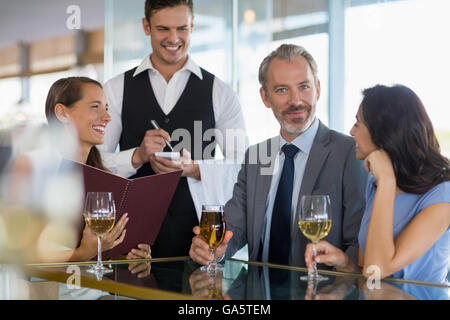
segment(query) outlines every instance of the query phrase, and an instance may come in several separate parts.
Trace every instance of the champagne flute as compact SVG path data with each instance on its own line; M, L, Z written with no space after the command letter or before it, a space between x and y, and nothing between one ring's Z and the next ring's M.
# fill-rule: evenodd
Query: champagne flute
M223 205L202 205L202 212L200 224L200 236L202 240L206 242L209 246L210 250L214 257L213 261L206 266L205 266L200 269L208 271L211 275L217 270L222 268L217 262L216 255L216 250L220 245L223 241L226 229L226 224L225 219L223 214L224 210Z
M313 282L327 280L327 278L318 274L315 259L317 254L316 247L317 242L328 235L332 225L332 221L330 217L330 199L328 195L303 195L301 201L301 211L298 223L300 229L304 236L311 240L313 244L313 272L299 279L303 280Z
M102 261L102 236L108 232L113 228L115 221L115 204L114 204L112 192L88 192L86 198L85 203L84 216L85 222L89 227L98 237L98 255L97 264L86 271L91 273L102 274L114 271L103 266Z

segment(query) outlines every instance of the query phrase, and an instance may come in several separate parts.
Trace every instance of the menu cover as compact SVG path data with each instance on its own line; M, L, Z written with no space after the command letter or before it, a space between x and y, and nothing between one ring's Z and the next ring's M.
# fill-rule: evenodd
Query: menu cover
M124 241L119 245L112 249L103 253L107 257L115 257L119 255L127 254L131 249L136 248L139 243L144 243L153 245L161 226L181 176L183 170L132 179L127 179L105 171L77 162L71 161L73 165L81 167L84 178L85 192L101 191L112 192L116 206L116 223L124 213L128 213L129 220L125 228L127 231Z

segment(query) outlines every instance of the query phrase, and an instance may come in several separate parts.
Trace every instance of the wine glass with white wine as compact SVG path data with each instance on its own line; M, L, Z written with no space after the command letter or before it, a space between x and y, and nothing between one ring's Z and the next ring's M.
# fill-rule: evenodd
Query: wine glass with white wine
M301 201L301 211L298 223L300 229L304 236L311 240L313 244L313 272L300 278L302 280L315 282L329 279L318 274L315 259L317 254L316 247L317 242L328 235L332 225L332 221L330 217L330 199L328 195L303 195Z
M115 204L114 204L112 192L88 192L85 200L84 217L86 225L98 236L98 255L97 264L86 271L91 273L100 274L109 273L114 271L102 265L102 236L107 233L113 228L115 221Z

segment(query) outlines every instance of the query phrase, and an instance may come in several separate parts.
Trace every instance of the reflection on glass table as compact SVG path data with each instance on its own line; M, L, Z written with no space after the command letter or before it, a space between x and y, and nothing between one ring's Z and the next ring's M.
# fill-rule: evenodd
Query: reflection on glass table
M224 264L224 268L213 277L207 272L202 271L199 266L187 257L163 258L131 261L127 260L109 261L103 262L114 271L98 279L85 271L91 263L40 265L32 265L25 272L31 276L59 282L63 285L75 285L77 277L75 270L79 270L78 287L106 292L114 298L118 296L139 299L167 299L172 300L195 299L244 300L369 300L376 299L389 300L400 299L449 300L450 287L440 284L416 282L394 279L387 279L380 282L379 288L373 288L371 283L358 274L348 274L319 270L328 280L315 283L302 281L299 277L307 275L308 270L304 268L281 266L255 262L250 262L230 259ZM108 297L99 296L103 299Z
M109 293L98 290L73 286L69 286L65 283L54 281L49 281L37 278L27 278L21 269L16 266L10 265L0 265L0 300L83 300L112 299L117 299L117 296Z
M228 294L224 293L223 281L224 279L222 270L217 270L213 274L207 270L203 270L202 268L197 268L189 277L189 282L191 290L193 296L206 299L219 300L229 300L230 298Z

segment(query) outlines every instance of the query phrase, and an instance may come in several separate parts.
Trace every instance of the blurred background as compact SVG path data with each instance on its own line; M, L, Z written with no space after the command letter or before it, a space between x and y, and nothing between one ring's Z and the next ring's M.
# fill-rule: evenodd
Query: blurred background
M201 66L215 74L234 88L240 97L251 145L278 133L278 125L270 110L265 108L260 98L257 71L262 58L282 43L295 43L303 46L311 52L318 62L322 93L318 108L318 117L333 129L349 134L361 98L361 90L378 83L388 84L401 83L410 87L421 97L433 122L444 154L450 155L450 108L447 97L448 74L450 74L450 44L449 40L450 20L446 17L450 9L450 1L445 0L194 0L195 25L190 53ZM150 41L142 30L141 19L144 15L144 0L0 0L0 123L7 123L9 118L22 114L37 121L44 121L44 103L50 85L59 78L72 75L88 76L103 82L120 73L139 64L151 50Z

